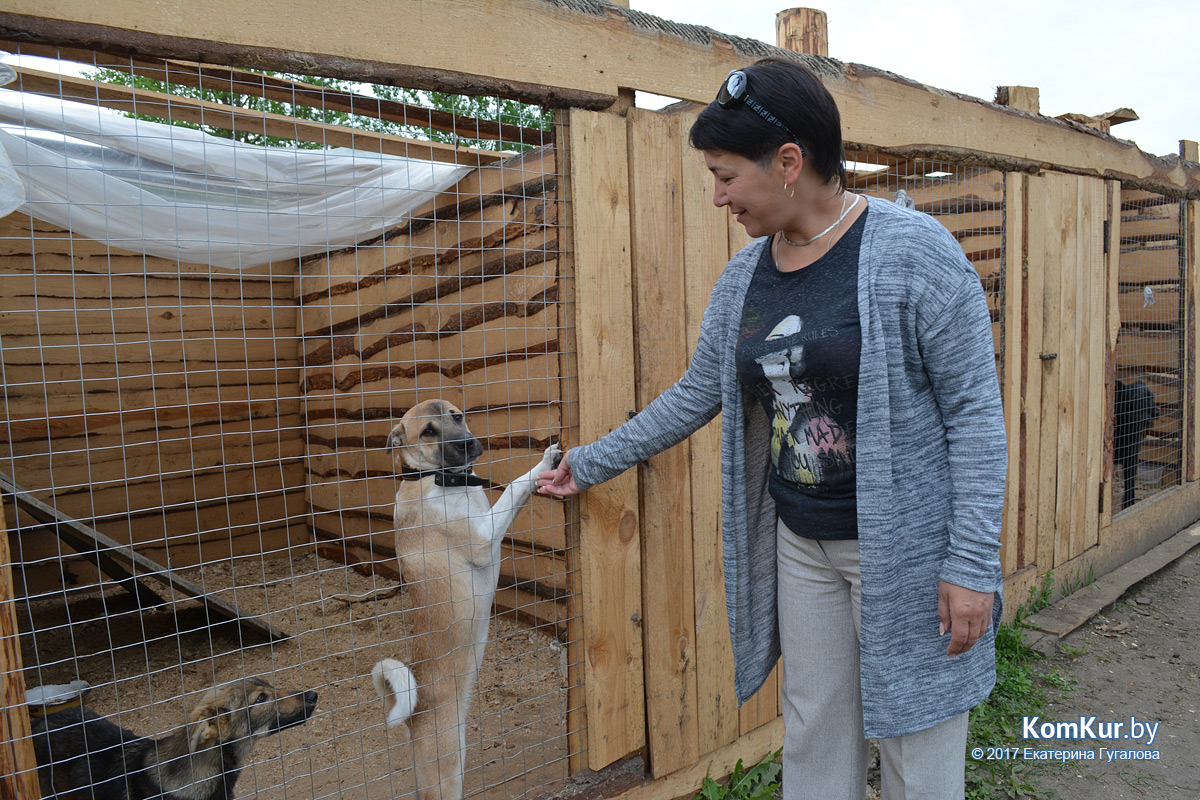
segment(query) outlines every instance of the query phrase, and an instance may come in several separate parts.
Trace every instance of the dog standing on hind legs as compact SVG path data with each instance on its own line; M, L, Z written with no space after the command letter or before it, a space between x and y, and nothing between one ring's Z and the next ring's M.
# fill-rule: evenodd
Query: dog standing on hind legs
M397 492L395 506L396 549L411 607L409 641L413 657L409 664L387 658L374 665L372 682L384 701L388 726L408 724L414 749L416 782L420 800L458 800L462 797L466 720L489 633L492 605L498 582L502 539L536 488L538 474L557 465L562 453L556 444L548 447L538 465L512 482L492 507L483 489L486 482L472 473L472 466L484 448L466 426L463 411L443 400L426 400L411 408L392 429L387 444L405 479Z

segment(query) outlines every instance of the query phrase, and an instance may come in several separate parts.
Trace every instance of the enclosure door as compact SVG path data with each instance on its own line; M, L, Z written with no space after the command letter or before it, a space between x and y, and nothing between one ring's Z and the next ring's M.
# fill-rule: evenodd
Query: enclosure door
M1108 401L1116 330L1109 318L1110 281L1116 272L1110 246L1106 246L1106 232L1115 241L1112 188L1100 179L1047 173L1026 179L1023 203L1025 234L1022 241L1027 300L1021 452L1010 454L1022 460L1023 521L1018 541L1018 566L1036 565L1038 574L1062 565L1097 544L1104 521L1111 518L1111 510L1101 507L1112 479L1111 444L1106 442L1111 409Z

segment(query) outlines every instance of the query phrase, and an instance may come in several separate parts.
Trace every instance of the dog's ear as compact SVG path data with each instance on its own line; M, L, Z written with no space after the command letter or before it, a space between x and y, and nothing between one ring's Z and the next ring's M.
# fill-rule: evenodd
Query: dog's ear
M209 690L202 698L199 704L193 709L188 718L188 739L190 750L196 752L216 746L222 743L230 726L229 709L219 704L215 691Z
M386 447L387 451L392 452L398 448L402 447L406 444L405 433L405 426L401 423L394 426L391 430L386 440Z
M404 466L401 459L402 450L406 444L405 426L402 422L395 425L391 430L386 441L386 450L390 455L395 466L399 469L403 469Z

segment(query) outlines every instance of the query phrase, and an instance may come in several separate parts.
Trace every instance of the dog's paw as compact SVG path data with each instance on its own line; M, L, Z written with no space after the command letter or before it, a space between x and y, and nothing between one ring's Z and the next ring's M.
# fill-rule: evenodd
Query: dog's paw
M539 466L539 470L548 470L555 469L561 461L563 453L558 443L554 442L544 452L543 457Z
M372 670L372 682L377 692L384 701L386 713L386 723L390 727L402 724L411 716L418 702L418 689L416 680L408 666L402 662L394 659L384 659L377 663Z

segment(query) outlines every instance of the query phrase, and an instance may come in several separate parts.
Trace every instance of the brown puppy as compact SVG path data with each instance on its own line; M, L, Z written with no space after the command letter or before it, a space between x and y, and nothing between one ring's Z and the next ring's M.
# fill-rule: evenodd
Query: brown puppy
M183 800L228 800L233 797L233 787L257 739L305 721L314 711L318 695L313 690L280 698L270 683L256 677L227 683L207 691L189 715L184 726L158 740L141 737L82 707L70 708L33 720L33 743L39 767L39 783L44 798L69 797L75 800L144 800L167 797Z
M488 637L492 605L498 581L502 539L536 487L537 475L555 465L561 454L557 444L547 448L539 464L511 483L492 507L482 487L487 482L472 474L471 467L484 448L466 426L463 412L446 401L426 400L411 408L393 428L387 442L396 465L406 478L397 492L395 504L396 548L411 604L411 666L390 658L377 663L372 674L374 686L384 699L389 727L408 723L413 742L418 793L421 800L458 800L462 795L466 718Z

